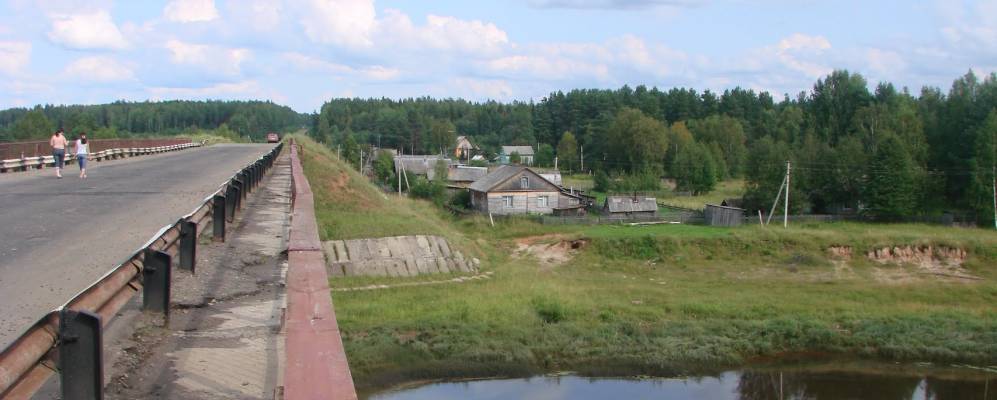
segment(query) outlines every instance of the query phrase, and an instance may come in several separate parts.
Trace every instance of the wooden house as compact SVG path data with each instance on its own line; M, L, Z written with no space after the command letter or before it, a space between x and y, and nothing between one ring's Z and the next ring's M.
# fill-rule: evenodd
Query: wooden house
M510 164L512 154L515 153L520 156L520 164L525 165L532 165L535 157L534 149L530 146L502 146L501 151L498 157L498 162L501 164Z
M582 198L563 191L560 187L549 181L534 171L524 166L503 165L470 185L472 208L482 212L501 215L506 214L553 214L555 209L573 207L583 204Z
M426 177L431 180L435 179L436 166L441 160L448 166L453 162L449 159L436 155L399 155L394 157L396 169L403 169L408 175L421 175Z
M603 213L610 216L642 217L653 217L658 215L658 206L655 198L641 195L628 195L626 196L607 196L603 206Z
M448 173L448 187L455 188L466 189L474 182L484 177L488 174L488 168L484 167L473 167L461 165L454 165L449 168Z
M455 150L454 151L454 155L457 160L469 160L473 154L479 150L477 146L473 145L470 141L468 137L464 136L458 136L456 142Z

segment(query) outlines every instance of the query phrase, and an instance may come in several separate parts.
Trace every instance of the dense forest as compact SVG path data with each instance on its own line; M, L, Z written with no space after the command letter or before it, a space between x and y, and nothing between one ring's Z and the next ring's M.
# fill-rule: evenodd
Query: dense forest
M466 135L488 155L494 155L501 145L534 145L538 164L551 165L555 155L562 170L592 172L601 190L655 190L663 177L675 179L678 191L709 192L720 179L744 179L746 183L745 204L750 210L768 208L776 195L791 163L791 207L794 212L826 212L859 211L887 219L954 211L974 211L982 219L992 215L997 111L997 74L980 79L972 71L956 79L948 91L926 86L915 94L882 82L872 88L862 75L839 70L816 82L811 90L777 100L767 93L737 88L718 93L682 88L663 90L641 86L609 90L576 90L553 93L539 102L475 103L457 99L334 99L324 105L312 124L311 134L323 142L351 147L364 144L400 149L405 153L436 153L453 146L456 135Z
M37 106L31 109L17 108L0 111L0 142L47 139L56 128L61 127L71 134L86 131L96 138L110 138L173 135L200 129L214 130L236 137L247 137L255 141L262 141L266 133L272 131L283 131L308 125L309 116L298 113L288 107L261 101L176 101L154 102L120 102L101 105L53 105Z

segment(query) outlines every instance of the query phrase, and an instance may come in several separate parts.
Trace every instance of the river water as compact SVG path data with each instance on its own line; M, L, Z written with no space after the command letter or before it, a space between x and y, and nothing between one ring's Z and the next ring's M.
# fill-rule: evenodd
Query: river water
M771 399L856 400L865 399L888 400L963 400L968 399L997 400L997 370L984 370L951 368L935 369L899 367L894 364L887 364L880 368L835 368L819 367L731 371L712 376L673 378L592 378L569 375L555 376L543 376L521 379L500 379L453 382L440 382L382 392L371 395L368 400L438 400L455 399L478 400L505 399L581 400L594 399L668 399L767 400Z

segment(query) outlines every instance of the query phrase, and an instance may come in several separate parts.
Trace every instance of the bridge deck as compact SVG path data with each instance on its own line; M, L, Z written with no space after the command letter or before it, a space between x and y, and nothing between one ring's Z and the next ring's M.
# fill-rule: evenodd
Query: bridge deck
M0 318L0 348L4 347L44 313L60 305L126 258L161 228L191 210L235 172L270 149L273 145L242 145L219 145L185 151L88 164L88 180L77 179L77 166L69 166L62 179L55 179L53 170L48 170L0 176L0 297L4 305Z

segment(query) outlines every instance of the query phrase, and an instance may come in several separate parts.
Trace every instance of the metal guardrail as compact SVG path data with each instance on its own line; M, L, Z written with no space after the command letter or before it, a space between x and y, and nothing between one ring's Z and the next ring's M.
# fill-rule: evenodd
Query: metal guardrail
M177 267L194 272L197 239L211 221L214 241L225 241L225 223L232 222L246 195L255 189L272 166L284 146L281 142L269 152L235 174L191 212L161 230L127 259L63 305L45 315L0 353L0 399L30 398L54 372L60 372L62 399L101 399L103 392L102 330L122 307L139 291L143 292L143 310L169 316L171 273L175 258L179 258Z
M159 147L188 143L192 141L190 138L153 138L131 139L97 139L91 138L88 143L91 151L94 152L118 148L136 148ZM47 140L43 141L13 142L0 142L0 159L18 159L28 157L35 157L48 155L52 155L52 148Z
M120 148L108 149L88 154L88 160L101 161L143 155L174 151L195 147L199 147L204 144L193 142L173 145L150 147ZM32 169L40 169L46 167L54 167L55 161L54 156L50 155L46 156L28 157L12 159L0 160L0 173L4 173L14 171L26 171ZM66 154L65 161L67 164L76 160L76 155L70 154Z

